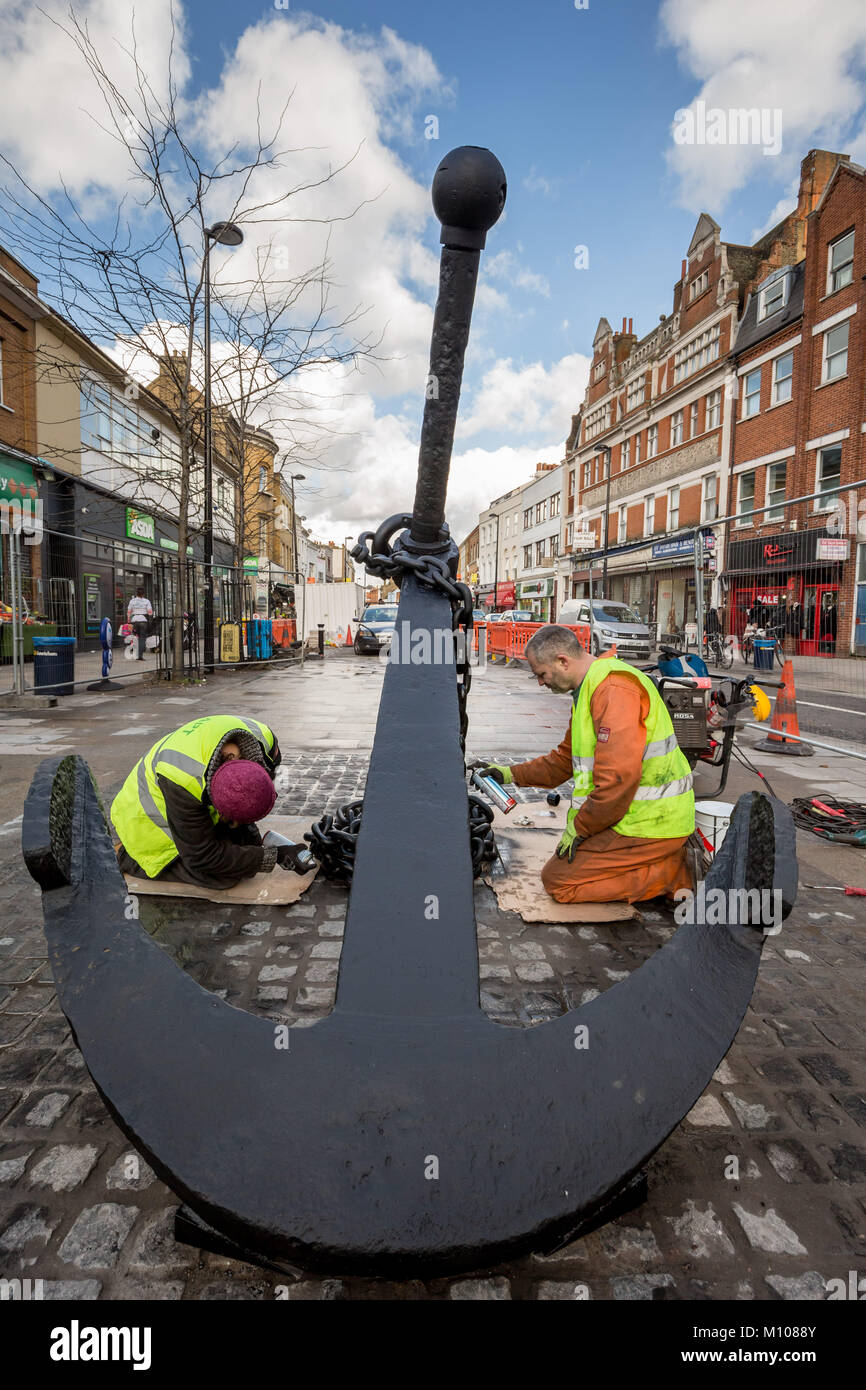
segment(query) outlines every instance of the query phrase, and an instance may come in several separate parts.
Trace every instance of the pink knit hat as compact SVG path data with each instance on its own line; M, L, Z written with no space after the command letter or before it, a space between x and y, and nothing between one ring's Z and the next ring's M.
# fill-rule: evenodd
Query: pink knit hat
M210 797L215 810L226 820L247 824L259 821L269 814L276 802L276 790L274 784L266 770L255 762L241 759L234 759L221 765L214 774L210 786Z

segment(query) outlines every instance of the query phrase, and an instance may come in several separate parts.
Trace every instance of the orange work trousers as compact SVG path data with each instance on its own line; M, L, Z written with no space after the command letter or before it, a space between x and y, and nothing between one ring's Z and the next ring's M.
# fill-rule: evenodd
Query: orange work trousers
M657 839L623 836L610 828L588 838L576 851L572 862L554 855L543 867L541 875L544 888L555 901L565 903L624 901L638 902L662 895L673 896L678 890L693 887L685 853L688 837Z

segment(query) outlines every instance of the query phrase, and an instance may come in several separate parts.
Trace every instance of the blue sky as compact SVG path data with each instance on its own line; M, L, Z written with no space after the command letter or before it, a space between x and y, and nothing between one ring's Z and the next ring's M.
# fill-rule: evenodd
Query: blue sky
M704 209L720 222L725 240L750 242L792 206L800 159L815 145L839 150L866 161L866 3L855 0L591 0L579 10L571 0L392 3L388 0L328 0L311 9L241 6L222 0L178 0L180 90L214 152L251 136L257 87L270 107L293 91L286 128L292 146L316 149L287 161L299 169L354 157L327 211L370 200L331 243L338 303L366 305L369 326L382 333L385 362L348 380L335 374L323 384L334 435L323 447L321 470L309 469L304 504L316 530L334 539L411 504L439 247L428 191L436 163L455 144L487 144L504 164L510 187L506 215L490 235L484 256L455 448L449 508L453 530L462 535L488 500L529 476L536 460L557 461L582 396L594 329L603 314L616 329L628 315L642 336L671 308L671 294L698 215ZM66 40L34 8L0 0L0 15L11 40L0 57L0 127L4 149L47 198L58 197L60 173L79 198L110 209L128 183L115 150L103 150L82 115L97 109L86 72L71 61ZM719 107L763 106L782 113L782 149L769 158L758 147L678 148L671 135L676 112L700 100ZM132 14L157 87L165 70L168 0L136 9L132 0L79 0L98 45L111 54L128 34ZM285 238L294 262L316 251L309 234L296 225L272 233ZM589 269L574 266L576 246L588 247ZM67 0L42 0L49 13L63 15ZM430 116L438 119L438 140L424 138ZM250 233L242 254L255 254Z

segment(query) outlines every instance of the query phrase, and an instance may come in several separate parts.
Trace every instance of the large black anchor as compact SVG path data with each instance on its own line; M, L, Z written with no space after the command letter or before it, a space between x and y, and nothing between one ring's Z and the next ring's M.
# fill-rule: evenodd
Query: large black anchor
M578 1010L526 1030L496 1025L480 1009L467 801L454 664L398 660L387 670L365 796L334 1011L310 1028L292 1030L238 1010L196 985L125 912L126 894L88 765L76 757L49 760L37 770L25 808L22 848L30 871L43 890L45 927L58 995L93 1079L117 1122L188 1209L182 1231L202 1243L274 1265L392 1277L466 1269L557 1246L600 1220L702 1093L739 1027L754 986L764 936L748 905L729 925L686 925L639 970ZM427 392L415 511L398 548L410 556L443 557L451 573L453 546L443 525L448 466L480 250L504 203L504 172L489 151L462 148L442 160L433 187L444 247L431 357L438 395ZM783 916L794 902L797 877L792 818L782 805L756 793L740 799L706 887L780 892ZM451 601L424 564L405 566L397 621L432 642L452 631Z

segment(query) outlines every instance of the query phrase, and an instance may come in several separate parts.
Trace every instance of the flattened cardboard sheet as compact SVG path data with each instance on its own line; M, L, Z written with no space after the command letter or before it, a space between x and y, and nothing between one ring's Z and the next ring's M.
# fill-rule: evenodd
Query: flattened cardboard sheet
M239 905L287 905L297 901L315 879L319 866L304 875L299 875L290 870L275 869L270 873L260 873L229 889L211 889L183 883L125 876L129 892L134 895L184 898ZM303 841L303 832L310 829L310 817L300 818L272 816L260 824L261 833L271 830L297 842Z
M569 802L564 796L558 807L550 808L545 801L522 803L508 815L495 811L494 828L502 863L498 859L484 877L484 882L494 890L500 909L517 912L526 922L575 924L633 920L639 916L637 909L627 902L563 904L555 902L545 891L540 878L541 869L552 854L565 826Z

